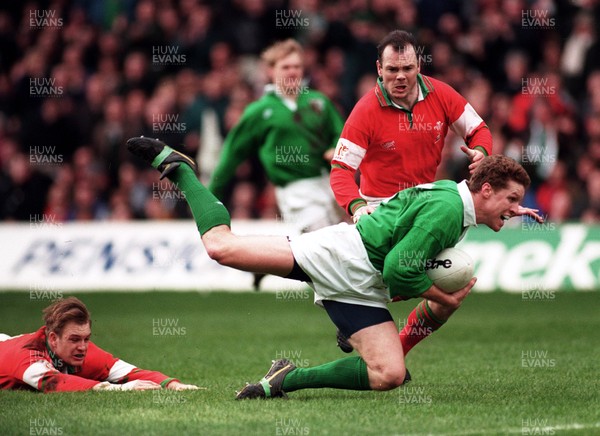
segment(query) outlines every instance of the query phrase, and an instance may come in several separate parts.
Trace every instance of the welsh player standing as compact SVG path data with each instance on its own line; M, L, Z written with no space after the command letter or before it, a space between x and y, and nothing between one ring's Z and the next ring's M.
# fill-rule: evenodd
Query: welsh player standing
M331 186L338 202L356 221L361 215L371 213L382 200L390 197L400 190L433 181L440 161L445 138L450 129L463 138L467 146L462 148L471 160L470 171L474 170L483 157L492 152L492 136L485 123L468 102L450 86L436 79L420 74L419 60L416 51L416 40L409 32L396 30L387 35L378 46L377 70L379 77L374 89L360 99L346 121L332 161ZM360 191L356 184L354 175L360 169Z

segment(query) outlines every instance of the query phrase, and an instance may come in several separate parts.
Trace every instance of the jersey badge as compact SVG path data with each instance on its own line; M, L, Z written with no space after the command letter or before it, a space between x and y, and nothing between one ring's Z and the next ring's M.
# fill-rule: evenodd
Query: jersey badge
M395 142L393 139L392 141L388 141L381 144L379 145L384 149L389 151L394 150L395 150Z

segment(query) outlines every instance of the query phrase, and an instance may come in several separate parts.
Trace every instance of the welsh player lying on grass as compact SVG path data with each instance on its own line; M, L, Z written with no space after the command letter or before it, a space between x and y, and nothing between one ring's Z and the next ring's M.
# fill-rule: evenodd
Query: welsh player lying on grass
M230 231L230 215L223 205L196 178L194 161L157 140L141 137L128 140L128 149L167 176L184 192L208 255L223 265L246 271L266 273L308 282L314 289L316 303L323 306L333 322L360 355L344 358L315 367L299 368L286 359L275 361L260 383L246 385L237 395L237 399L285 396L285 392L308 388L334 388L360 390L387 390L395 388L409 379L404 357L405 352L426 336L406 336L401 338L386 303L394 300L420 297L424 299L409 317L409 324L423 318L435 330L456 311L475 283L474 277L466 287L452 294L447 294L435 286L426 274L422 265L442 250L456 245L469 227L483 223L498 232L510 216L529 215L541 222L542 218L534 210L518 205L531 181L525 170L512 159L497 155L484 158L469 180L460 183L444 180L405 190L385 202L370 215L366 215L355 225L339 224L301 235L292 240L279 236L237 236ZM401 260L410 253L418 260L410 266Z
M166 388L176 390L198 389L197 386L184 384L159 372L141 369L114 357L91 342L91 317L84 303L74 297L68 297L54 302L43 311L45 325L33 333L20 335L12 338L6 335L0 335L0 389L33 389L45 392L94 390L141 390Z

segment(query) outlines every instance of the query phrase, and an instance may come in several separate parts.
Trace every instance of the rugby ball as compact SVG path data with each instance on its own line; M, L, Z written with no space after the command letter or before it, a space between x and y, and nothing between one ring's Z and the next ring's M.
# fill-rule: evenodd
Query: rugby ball
M447 293L452 293L457 291L467 285L473 276L474 267L472 258L465 252L456 248L447 248L442 251L432 259L428 259L425 265L426 273L435 285Z

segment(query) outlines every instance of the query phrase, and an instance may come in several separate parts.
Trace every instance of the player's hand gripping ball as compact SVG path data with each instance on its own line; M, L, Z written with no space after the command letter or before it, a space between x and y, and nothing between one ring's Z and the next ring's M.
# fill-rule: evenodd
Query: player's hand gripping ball
M466 286L473 277L474 265L472 258L465 252L456 248L449 248L441 251L435 258L427 260L425 267L426 273L436 286L447 293L452 293L457 291Z

